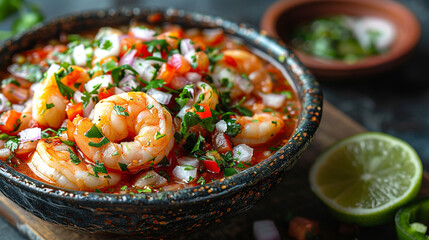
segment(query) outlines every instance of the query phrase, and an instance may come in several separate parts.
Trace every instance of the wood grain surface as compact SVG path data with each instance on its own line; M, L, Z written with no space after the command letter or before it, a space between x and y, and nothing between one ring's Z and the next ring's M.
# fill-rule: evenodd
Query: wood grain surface
M288 221L291 216L301 216L320 221L320 234L319 239L396 239L396 235L393 221L382 226L369 228L359 228L358 234L340 235L339 230L340 223L331 216L327 209L310 191L308 179L308 170L312 162L321 151L336 140L364 131L364 128L346 116L330 104L325 102L322 121L312 144L295 166L272 191L250 210L245 213L227 220L206 230L198 232L182 238L191 239L253 239L253 221L269 219L274 221L283 239L290 239L287 234L288 228ZM30 239L56 239L79 240L121 238L117 236L103 236L77 232L41 220L22 209L0 194L0 215ZM425 172L420 196L429 196L429 175Z

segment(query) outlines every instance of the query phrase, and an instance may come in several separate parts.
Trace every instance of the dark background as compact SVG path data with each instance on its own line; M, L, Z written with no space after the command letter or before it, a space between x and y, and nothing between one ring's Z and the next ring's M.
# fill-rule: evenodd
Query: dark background
M408 61L393 71L376 76L349 81L321 82L325 99L362 125L370 131L379 131L393 135L406 141L415 148L423 162L425 171L429 171L429 78L427 74L429 67L429 0L401 0L402 3L415 13L421 25L422 35L420 42L415 51ZM52 0L40 0L32 2L38 2L47 20L70 13L83 10L128 6L151 7L173 7L191 11L197 11L208 14L220 16L233 21L245 23L259 30L259 22L264 12L275 0L216 0L212 1L206 0L146 0L142 1L124 0L70 0L66 1ZM0 218L0 239L24 239L17 231ZM5 30L9 29L10 21L6 21L0 25L0 29ZM21 231L25 231L24 227Z

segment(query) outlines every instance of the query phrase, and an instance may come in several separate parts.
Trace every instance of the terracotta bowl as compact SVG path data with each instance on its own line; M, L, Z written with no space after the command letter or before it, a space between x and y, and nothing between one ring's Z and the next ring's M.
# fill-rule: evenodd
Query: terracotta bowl
M34 47L38 43L45 43L52 38L57 38L61 32L71 33L103 26L128 25L131 19L135 19L143 22L150 21L154 24L169 22L188 27L210 28L215 27L224 29L227 34L239 38L258 54L270 60L290 79L300 98L302 111L298 126L295 130L291 139L274 155L257 165L228 178L201 186L177 191L131 195L127 194L111 194L75 191L49 185L27 177L0 161L0 189L3 194L23 208L44 220L81 230L102 233L150 236L156 238L175 236L211 225L249 209L277 183L285 173L290 170L311 141L321 119L322 97L320 86L289 50L273 40L261 35L253 29L220 18L172 9L162 10L134 8L130 9L111 9L79 13L54 20L39 26L0 45L0 64L3 68L9 64L14 53Z
M396 38L389 51L384 54L366 58L353 64L348 64L339 60L329 60L314 57L298 50L294 49L298 57L315 75L327 78L353 78L382 72L391 69L404 61L417 44L420 38L420 26L415 16L406 8L402 5L394 1L388 0L285 0L276 2L266 10L261 21L261 29L265 30L270 35L278 37L287 43L291 38L291 33L297 25L303 22L310 21L315 18L336 15L363 16L374 16L386 19L392 23L396 29Z

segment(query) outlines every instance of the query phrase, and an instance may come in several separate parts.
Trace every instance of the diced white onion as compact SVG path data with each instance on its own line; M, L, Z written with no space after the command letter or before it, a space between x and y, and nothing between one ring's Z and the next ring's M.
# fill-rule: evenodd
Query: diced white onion
M104 58L114 56L118 56L120 51L120 43L119 38L118 36L113 34L114 35L106 35L101 39L99 47L95 49L94 54L94 55L98 61ZM108 49L104 49L102 48L106 42L107 42L110 41L111 45Z
M162 104L167 105L170 101L172 97L172 94L163 92L155 89L154 88L150 88L146 93L153 97L156 101Z
M222 132L222 133L226 132L227 128L227 124L226 121L222 120L221 120L215 124L216 129L218 132Z
M370 32L374 32L379 33L375 39L374 38L374 43L375 47L378 51L382 51L388 49L395 39L396 31L394 25L390 22L384 19L377 17L366 17L352 21L352 29L359 43L363 48L368 49L370 48L373 41L372 37L370 36Z
M41 129L39 128L27 128L29 129L25 129L18 133L18 134L20 138L20 142L34 141L42 139L41 138Z
M47 78L49 78L54 75L54 73L58 72L60 69L61 68L60 65L53 63L53 65L52 63L47 71Z
M126 92L124 91L120 88L119 87L115 87L114 90L115 95L117 95Z
M121 66L124 65L128 65L132 66L133 64L134 58L137 52L137 51L138 50L134 49L130 51L120 59L119 65Z
M87 57L86 54L85 48L83 44L80 44L74 47L72 55L75 65L82 66L86 66Z
M127 75L119 82L119 86L123 91L128 92L132 91L132 90L137 88L139 85L140 84L135 81L136 77L133 75Z
M276 94L272 93L268 94L263 94L264 93L260 94L261 99L262 97L263 103L263 104L267 106L267 107L278 108L282 107L284 104L286 100L286 96L282 94Z
M82 98L82 92L81 92L78 90L77 89L74 93L73 97L73 101L76 103L78 103L82 102L81 96Z
M253 154L253 148L252 148L245 144L239 144L233 148L233 158L240 162L250 162L252 158Z
M196 179L197 173L197 168L193 168L188 166L176 166L173 170L173 175L179 179L180 179L185 182L190 182ZM187 169L189 170L185 170L185 168ZM190 169L191 168L193 169Z
M180 42L180 51L182 55L185 55L190 52L193 52L193 55L195 55L195 50L191 43L191 39L182 39Z
M263 220L259 221L255 221L253 224L253 230L254 236L256 240L280 240L280 235L277 228L276 229L275 223L271 220Z
M85 84L85 90L89 92L93 91L95 86L101 84L100 88L106 88L110 85L113 85L113 80L111 75L101 75L92 79Z
M197 82L201 81L202 77L199 73L193 72L189 72L187 73L186 73L185 77L192 82Z
M189 165L194 167L197 168L199 167L199 160L197 158L189 157L182 157L178 159L177 160L178 164L181 165Z
M237 76L235 80L235 84L238 85L238 86L244 93L249 94L253 91L254 88L252 84L249 80L244 78L241 76Z
M152 170L147 172L146 173L141 175L136 181L134 185L139 188L142 188L150 185L154 187L159 187L164 185L167 183L167 179L163 177L154 171Z
M192 106L185 105L179 112L177 115L177 117L181 118L182 120L183 118L186 113L191 107Z
M151 65L152 61L145 61L144 59L140 58L135 58L133 63L132 68L146 81L150 81L154 76L156 72L156 68Z
M7 104L8 100L1 92L0 94L0 112L1 112L5 111L8 107Z
M25 108L25 106L20 104L12 104L12 109L18 112L23 112Z
M230 82L234 83L235 79L238 78L238 75L233 72L229 69L225 68L216 67L212 76L214 81L214 85L219 88L220 87L222 86L222 79L226 79Z
M134 27L130 29L130 30L134 36L144 41L150 41L154 39L154 35L157 33L153 30L145 27L137 26L139 27Z
M33 93L38 91L42 86L42 83L38 82L39 83L35 83L30 86L30 89Z
M94 39L97 41L103 39L101 38L107 35L115 35L120 36L124 35L121 30L115 28L107 27L103 27L101 28L100 28L96 35Z
M184 58L192 65L195 61L193 60L196 60L196 52L194 51L191 51L187 52L184 56Z

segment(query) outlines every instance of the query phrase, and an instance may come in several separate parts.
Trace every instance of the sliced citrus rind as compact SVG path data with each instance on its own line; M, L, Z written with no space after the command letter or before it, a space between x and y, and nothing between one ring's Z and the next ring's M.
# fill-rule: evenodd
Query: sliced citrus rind
M392 219L396 209L414 198L419 192L422 176L422 164L416 152L410 145L403 141L387 134L370 132L349 137L334 143L319 156L313 164L310 170L310 183L312 191L330 208L334 216L344 221L354 223L363 226L371 226L380 224Z

